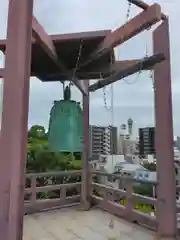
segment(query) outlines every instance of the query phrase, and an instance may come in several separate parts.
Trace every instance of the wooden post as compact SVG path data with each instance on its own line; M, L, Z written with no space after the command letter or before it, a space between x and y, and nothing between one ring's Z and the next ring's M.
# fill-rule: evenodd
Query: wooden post
M84 134L84 140L83 159L83 164L82 179L81 198L81 205L84 210L88 210L90 206L90 187L89 180L90 176L89 169L89 92L88 95L83 95L83 108ZM89 85L89 81L87 81L87 89Z
M25 166L27 155L27 142L28 120L29 90L30 67L31 59L32 22L33 0L23 1L25 0L10 0L9 2L8 25L6 47L6 55L4 75L3 114L2 112L1 143L0 147L1 153L0 182L0 235L2 240L21 240L22 236L24 207L24 178Z
M174 163L174 155L173 151L174 147L173 140L173 131L172 108L171 78L170 55L169 28L169 23L167 18L154 32L153 35L154 53L160 52L165 54L166 60L156 65L154 71L155 103L156 131L155 137L156 147L157 171L157 179L158 183L157 188L157 199L158 197L157 209L158 235L160 239L176 239L177 230L176 221L176 179Z

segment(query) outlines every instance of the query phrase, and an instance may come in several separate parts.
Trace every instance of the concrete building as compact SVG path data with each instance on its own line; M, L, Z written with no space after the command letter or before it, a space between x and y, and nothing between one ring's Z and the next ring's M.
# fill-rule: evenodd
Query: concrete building
M139 150L138 145L139 147L139 140L136 136L135 138L134 132L133 121L130 117L127 121L127 124L123 124L120 126L120 130L118 138L118 154L121 154L127 156L131 156L138 155Z
M156 152L155 149L155 128L153 127L146 127L144 128L139 128L139 156L143 158L150 154L154 154L154 156Z
M180 137L178 135L175 141L175 145L176 147L180 152Z
M111 126L102 126L90 125L89 130L89 136L90 152L90 156L100 154L98 155L116 154L117 152L117 127Z
M174 147L174 160L180 162L180 150L176 147Z
M123 154L121 155L129 156L138 155L139 151L139 146L138 139L132 139L132 137L128 134L124 134L120 133L118 140L118 154Z
M146 169L137 169L135 173L134 178L138 180L150 182L156 182L157 180L157 172L155 171L150 171Z
M118 128L113 126L108 127L110 128L110 150L111 148L110 154L117 154L118 148Z

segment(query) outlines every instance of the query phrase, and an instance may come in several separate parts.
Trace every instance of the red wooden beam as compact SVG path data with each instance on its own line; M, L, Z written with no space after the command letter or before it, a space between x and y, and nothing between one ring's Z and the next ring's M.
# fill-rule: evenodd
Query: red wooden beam
M122 70L126 69L140 62L142 60L140 59L133 59L131 60L123 60L115 61L111 67L109 72L111 73ZM151 65L150 67L145 68L142 70L148 70L152 69Z
M158 230L158 235L159 239L170 239L174 240L177 239L177 227L176 204L176 177L174 163L174 157L173 130L173 124L172 101L171 74L170 46L169 31L169 23L167 18L153 33L153 45L154 55L158 52L164 53L166 60L156 65L154 69L154 74L155 114L155 122L156 130L155 135L157 167L158 182L157 191L157 201L156 214Z
M51 37L47 34L42 26L33 15L32 22L32 35L34 38L38 43L44 50L49 56L55 60L57 60L57 56L53 41L52 41Z
M1 126L0 151L2 159L0 169L0 239L7 240L7 239L16 240L23 238L22 234L24 209L24 173L27 156L27 140L28 118L29 94L29 83L31 59L32 20L33 4L33 0L23 1L25 0L10 0L9 5L8 22L6 46L7 47L6 51L3 93L3 106ZM15 109L16 114L12 114Z
M41 46L48 55L54 62L58 68L62 71L66 73L65 75L66 75L68 79L70 76L69 71L63 63L59 60L58 59L55 49L54 44L50 36L45 32L44 28L40 25L35 17L33 17L32 22L32 32L33 36L36 40ZM72 80L74 84L83 94L87 95L88 91L88 87L87 89L85 82L84 84L84 80L74 79L72 79Z
M40 25L35 17L33 17L32 22L32 32L33 36L36 40L41 46L48 55L54 62L58 67L60 70L66 73L67 79L70 76L69 71L63 63L59 61L55 50L54 44L50 36L45 32L44 28ZM86 85L83 80L76 79L72 79L72 80L74 84L83 94L87 95L88 89L86 86Z
M111 74L117 71L123 70L136 64L140 61L142 60L138 59L134 59L132 60L122 60L114 62L114 64L110 67L109 71L108 69L103 69L105 68L100 69L99 72L93 74L96 76L97 79L101 71L102 76L105 75ZM4 74L4 69L2 68L0 68L0 78L3 78ZM77 71L77 75L80 76L84 76L87 74L84 72L79 71L78 73ZM85 87L84 84L85 86L84 80L79 80L81 85L81 87L85 88ZM149 70L153 68L151 67L146 68L148 69L142 69L145 70ZM33 73L31 73L31 76L35 76L35 74ZM88 74L92 74L90 71ZM62 75L64 75L63 72ZM85 81L87 81L86 78ZM56 73L55 75L57 75ZM72 73L71 74L72 76Z
M40 45L46 53L54 62L58 67L62 72L62 70L66 72L67 77L69 76L68 69L58 60L57 56L53 42L51 38L45 31L43 27L42 27L34 16L32 16L32 35L34 38ZM84 84L83 80L74 79L72 80L74 83L83 94L87 95L88 90L85 84Z
M89 59L80 65L80 67L82 67L88 64L94 60L105 54L113 48L121 44L145 30L149 27L161 20L161 8L159 4L154 4L147 9L147 10L142 12L136 16L127 23L122 26L107 36L104 41L100 44L98 48L94 53L90 55Z
M156 64L164 60L165 59L164 54L159 53L150 57L145 58L145 59L138 62L128 67L123 69L121 66L119 70L118 70L112 75L93 84L89 87L89 91L95 91L102 88L107 85L111 84L126 77L135 73L154 66Z
M88 210L90 207L90 192L91 192L90 188L90 184L89 184L91 177L89 166L89 106L90 102L89 97L90 99L89 93L87 96L83 96L83 126L84 134L83 145L82 166L82 175L81 194L81 206L80 206L82 210ZM89 83L89 81L86 81L86 85L88 89Z
M46 53L49 53L47 54L52 56L50 57L55 57L57 60L57 57L54 45L51 39L48 34L47 34L42 26L34 16L32 16L32 35L37 42L39 43Z
M129 2L137 6L138 7L139 7L144 10L147 10L150 6L150 5L141 0L128 0ZM166 15L162 13L161 15L161 19L164 20L168 17Z
M59 71L63 71L67 77L67 79L71 79L72 77L72 75L70 71L58 60L54 49L54 45L52 40L50 36L44 31L43 27L39 24L35 18L32 19L34 19L32 23L34 22L34 25L33 36L36 36L36 39L40 45L46 53L52 60L56 66L61 70ZM85 85L84 80L80 80L76 78L76 79L71 80L73 81L75 86L82 92L80 93L87 95L88 91L86 84ZM2 39L4 40L0 40L0 47L3 51L5 54L6 46L6 40ZM32 44L34 41L34 39L32 39Z
M140 59L134 59L130 60L122 60L116 61L109 67L111 68L105 68L103 67L99 69L95 72L90 72L92 71L86 72L80 71L82 70L77 71L77 76L82 78L84 76L85 81L86 79L86 75L93 76L95 80L96 79L99 79L100 75L102 75L102 77L105 77L110 75L116 72L117 71L123 70L128 68L136 64L142 60ZM150 67L145 68L142 70L150 70L152 69L151 65Z

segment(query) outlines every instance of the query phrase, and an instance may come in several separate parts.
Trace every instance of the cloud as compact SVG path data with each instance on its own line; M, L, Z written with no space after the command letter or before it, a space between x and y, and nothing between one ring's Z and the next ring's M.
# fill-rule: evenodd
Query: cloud
M51 1L47 0L35 1L34 13L40 22L49 33L62 33L103 29L113 29L119 26L126 20L126 16L128 4L126 0L115 0L111 1L107 0L55 0ZM127 121L130 116L136 122L136 126L145 126L149 124L153 124L154 118L152 81L149 77L149 73L142 73L137 79L135 75L115 84L113 89L114 105L114 123L118 126ZM164 12L170 16L171 51L172 69L173 108L175 133L180 135L180 116L178 107L180 100L180 80L179 82L180 70L179 66L180 58L180 46L179 39L180 35L177 22L179 18L180 1L174 0L159 0ZM31 79L29 118L29 125L36 124L41 124L47 127L50 109L54 100L62 98L62 85L59 83L42 83L35 78ZM151 54L151 31L145 31L145 32L129 41L116 50L120 59L127 59L143 57L147 50ZM104 109L103 92L104 91L100 90L91 94L91 122L95 124L110 124L112 120L112 114ZM0 13L0 38L5 37L7 10L7 1L4 0L1 4ZM83 98L77 89L73 88L72 95L74 99L79 101ZM111 91L107 86L107 104L110 105ZM131 10L131 17L138 13L139 9L133 6ZM151 4L156 1L150 0L145 2Z

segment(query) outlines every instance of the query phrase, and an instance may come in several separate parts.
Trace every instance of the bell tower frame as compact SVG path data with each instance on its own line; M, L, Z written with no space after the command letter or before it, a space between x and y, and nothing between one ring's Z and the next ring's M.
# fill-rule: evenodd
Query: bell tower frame
M32 15L33 9L33 0L9 0L9 6L7 38L4 43L5 55L6 55L5 68L0 70L0 74L4 79L3 106L2 123L0 143L1 162L0 173L0 232L2 240L21 240L22 236L24 196L24 176L27 145L28 111L29 95L29 86L32 42L37 41L40 45L46 54L54 63L58 68L66 72L67 79L71 78L70 72L66 68L60 61L57 61L57 54L51 37L45 32L43 28ZM80 66L82 68L96 60L115 47L156 23L162 20L164 20L153 33L154 51L154 55L141 61L142 69L145 70L150 68L154 68L155 84L156 141L158 188L157 211L158 232L160 239L176 240L176 194L175 171L173 165L173 134L171 84L169 31L169 25L168 18L161 11L159 4L148 5L139 0L128 0L146 10L127 23L108 35ZM129 62L125 61L115 62L111 68L111 74L93 85L89 86L89 80L84 80L77 78L73 79L74 84L78 87L83 94L84 126L84 132L83 175L82 174L83 181L81 198L82 206L87 210L90 206L90 174L88 161L89 145L89 137L88 133L89 121L89 91L95 91L107 85L132 74L139 70L139 60Z

